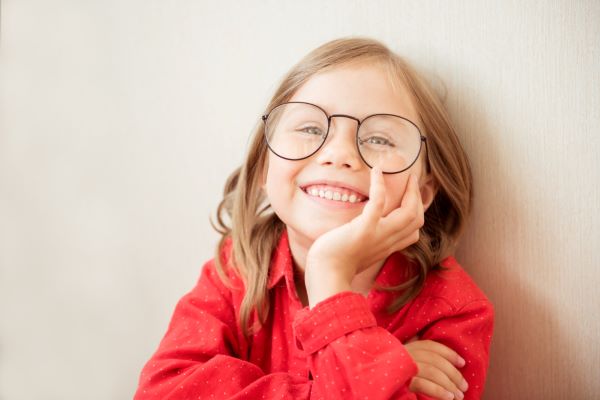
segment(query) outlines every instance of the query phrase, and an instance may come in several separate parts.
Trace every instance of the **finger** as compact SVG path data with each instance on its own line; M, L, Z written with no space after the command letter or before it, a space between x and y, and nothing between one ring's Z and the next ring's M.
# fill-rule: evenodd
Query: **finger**
M386 239L380 243L383 247L391 249L391 252L395 252L400 251L416 243L420 238L420 230L418 221L406 221L407 218L395 216L394 218L387 220L382 220L380 224L380 230L385 233Z
M421 350L425 350L437 353L453 364L460 368L465 365L465 361L460 355L450 348L436 341L430 340L421 340L417 343L412 344L413 347Z
M384 247L392 250L392 252L399 251L412 245L418 241L420 237L420 229L424 223L424 211L417 179L412 173L409 177L403 197L401 202L401 206L380 219L379 224L379 230L386 239L380 243Z
M455 398L454 394L433 382L419 377L414 377L411 381L409 386L409 390L415 393L418 392L433 398L447 400L451 400Z
M417 183L417 196L419 213L422 214L424 214L424 206L421 192L421 188L419 185L418 179L416 179Z
M363 214L369 221L374 222L378 221L381 218L385 203L385 186L381 170L377 167L373 167L371 170L370 178L369 199L363 210Z
M394 226L394 230L398 230L398 227L409 227L411 228L420 227L422 211L420 211L419 206L423 207L420 198L420 193L415 176L411 174L408 181L401 203L400 207L394 210L385 217L389 224Z
M449 387L446 380L438 382L437 383L442 385L448 390L453 391L460 390L464 392L468 389L468 384L458 369L453 366L448 360L436 353L423 350L414 350L411 354L412 357L422 363L428 364L434 367L443 373L452 384Z
M415 196L414 198L416 207L415 222L420 229L424 224L424 208L419 185L418 178L414 175L411 174L412 178L413 187Z
M463 395L461 391L450 379L444 372L435 365L424 362L417 363L418 367L418 372L417 376L421 378L426 379L440 386L445 389L445 390L454 394L456 398L462 399Z
M418 242L420 235L418 230L414 228L409 234L398 235L399 239L387 243L387 248L391 249L390 253L398 252L408 248Z
M412 204L417 202L420 194L418 188L417 178L412 174L410 174L404 194L401 203L401 208L407 207Z

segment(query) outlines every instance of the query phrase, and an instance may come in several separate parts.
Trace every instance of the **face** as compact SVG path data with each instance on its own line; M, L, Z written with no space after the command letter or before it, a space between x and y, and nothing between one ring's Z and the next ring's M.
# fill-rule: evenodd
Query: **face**
M362 160L357 150L355 140L357 122L349 118L333 117L327 140L317 153L306 159L293 161L283 159L269 151L264 188L274 211L287 226L291 247L308 247L322 234L351 220L360 214L368 199L370 180L370 169ZM388 113L403 116L416 123L418 119L415 109L403 87L393 90L385 73L376 66L345 66L315 75L299 88L290 101L301 101L318 105L329 114L346 114L362 120L371 114ZM385 215L400 205L410 172L419 177L421 182L425 181L423 159L425 147L423 147L417 162L409 170L396 174L384 174L386 190Z

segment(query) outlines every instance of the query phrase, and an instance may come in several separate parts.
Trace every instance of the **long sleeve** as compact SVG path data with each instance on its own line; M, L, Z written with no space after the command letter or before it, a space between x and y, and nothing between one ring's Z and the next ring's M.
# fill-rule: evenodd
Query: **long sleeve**
M453 308L451 304L440 298L431 300L437 304L436 308L449 310L447 315L438 320L421 333L420 340L432 340L443 344L454 350L465 359L466 365L459 370L469 384L469 388L464 394L466 400L473 400L480 399L483 392L489 360L489 351L493 329L494 313L492 304L486 299L473 300L457 309Z
M142 370L135 400L211 399L309 399L311 382L298 382L286 373L265 374L259 367L238 357L241 349L236 327L235 312L231 303L231 294L220 281L211 262L204 266L201 277L196 287L179 301L172 318L168 330L155 353Z
M220 282L212 264L204 267L197 286L178 303L167 332L158 349L143 369L134 400L169 399L347 399L416 399L415 395L408 392L407 385L416 371L416 367L401 343L391 334L377 325L364 296L350 292L344 292L326 299L311 310L303 309L296 314L294 325L296 343L306 354L313 380L300 379L284 372L266 373L258 366L238 356L245 353L235 319L236 313L231 301L231 292ZM265 354L277 350L265 348Z
M312 393L314 398L343 399L416 399L415 394L408 392L408 384L417 371L416 365L400 341L385 329L379 327L364 296L351 292L341 292L317 304L312 310L304 309L298 313L294 322L294 328L298 344L309 356L310 369L314 378Z

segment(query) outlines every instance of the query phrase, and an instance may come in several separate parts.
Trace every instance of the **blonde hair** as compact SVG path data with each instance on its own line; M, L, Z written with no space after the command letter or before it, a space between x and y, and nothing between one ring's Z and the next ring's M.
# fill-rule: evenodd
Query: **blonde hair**
M390 287L375 286L379 290L398 292L398 296L388 307L388 312L395 312L417 295L423 287L428 271L441 268L439 263L452 252L470 211L472 196L472 180L469 163L442 103L426 83L406 61L376 40L365 38L342 38L328 42L309 53L285 75L265 110L265 114L274 107L289 100L300 87L315 74L344 65L359 63L373 63L383 67L388 72L393 88L399 82L407 89L420 119L419 123L427 140L427 170L433 176L437 189L433 202L426 212L424 225L421 229L418 242L403 250L403 254L414 263L415 269L409 272L412 276L402 285ZM258 124L253 133L248 153L243 164L230 175L225 185L223 198L217 209L217 226L212 225L222 236L217 247L215 261L218 273L225 283L229 284L224 268L225 263L242 277L246 289L240 309L239 323L246 337L257 329L267 320L270 307L267 289L271 256L286 225L271 210L261 186L268 159L268 149L264 141L264 124ZM224 246L231 241L231 257L223 258ZM231 227L223 220L226 215L230 219ZM257 319L252 314L255 310Z

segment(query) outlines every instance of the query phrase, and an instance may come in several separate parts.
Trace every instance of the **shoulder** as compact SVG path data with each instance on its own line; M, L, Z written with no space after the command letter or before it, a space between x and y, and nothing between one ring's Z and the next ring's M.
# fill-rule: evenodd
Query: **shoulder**
M425 298L435 298L447 303L452 310L457 311L472 303L482 303L491 308L493 307L489 299L453 256L449 256L439 263L442 268L430 272L427 277L423 288L418 297Z
M488 347L490 342L494 324L494 309L490 300L461 266L453 257L448 257L441 262L441 269L430 272L420 293L403 308L399 314L397 323L399 327L398 334L402 340L406 340L416 335L424 339L435 340L453 348L463 348L466 341L479 341L479 346Z
M203 264L198 282L198 286L210 285L218 288L224 291L230 291L237 288L243 283L239 273L233 263L232 253L233 247L231 238L227 238L221 247L219 254L221 269L217 264L215 258L210 259Z

